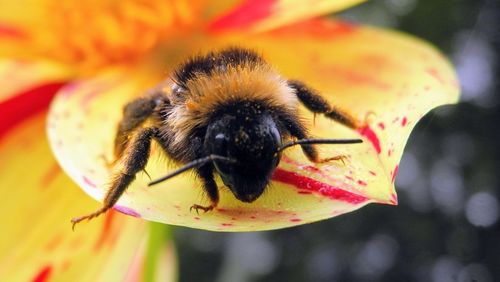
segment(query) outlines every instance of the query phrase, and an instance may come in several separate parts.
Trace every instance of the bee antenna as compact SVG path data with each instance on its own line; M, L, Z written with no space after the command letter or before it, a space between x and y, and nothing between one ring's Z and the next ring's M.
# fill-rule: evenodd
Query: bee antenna
M151 186L159 183L178 175L190 169L201 166L208 162L213 161L223 161L229 163L236 163L236 159L228 158L223 156L217 155L213 155L214 154L194 160L188 163L182 167L162 177L150 182L147 186Z
M364 141L361 139L298 139L300 140L296 140L288 142L284 144L277 149L277 153L278 153L290 147L297 145L301 145L322 144L352 144L361 143Z

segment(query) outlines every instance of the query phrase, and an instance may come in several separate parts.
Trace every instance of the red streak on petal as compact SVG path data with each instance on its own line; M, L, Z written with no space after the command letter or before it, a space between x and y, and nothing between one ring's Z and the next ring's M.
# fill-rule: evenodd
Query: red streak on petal
M301 222L302 220L298 218L293 218L289 220L291 221L289 222Z
M407 122L407 117L403 117L402 122L401 120L401 125L402 127L406 126Z
M221 226L227 227L232 226L234 225L231 223L222 223Z
M396 182L395 181L395 180L397 173L398 169L398 165L396 165L392 174L392 183Z
M359 180L356 182L360 185L365 186L367 185L367 183L361 180Z
M82 176L82 178L85 183L86 184L91 187L94 188L98 187L96 185L96 184L91 181L88 177L84 176Z
M352 204L358 204L364 202L368 200L366 197L352 193L347 191L313 179L296 173L277 168L274 173L272 179L276 181L295 186L296 188L318 193L331 199L346 202Z
M9 24L0 23L0 39L9 39L20 40L24 40L28 39L28 34L23 30L19 28L8 25Z
M313 194L312 193L311 191L298 191L298 194L307 194L305 195L309 194Z
M243 2L243 3L216 19L208 25L208 30L215 32L231 29L239 29L248 27L257 22L271 15L274 6L277 0L247 0Z
M103 225L100 236L95 245L95 249L97 250L101 248L108 239L111 234L111 229L115 213L112 211L109 212L105 214L105 219L103 223Z
M120 206L116 205L115 204L114 209L124 214L129 215L135 217L141 217L141 214L134 210L130 208L124 206Z
M350 176L346 175L345 174L345 178L349 180L354 181L354 178Z
M47 265L38 272L32 280L34 282L44 282L48 280L52 271L52 267L51 265Z
M366 126L359 129L358 130L358 131L361 135L366 137L372 144L376 151L380 154L381 150L380 142L377 136L373 130L368 126Z
M380 122L377 124L380 129L383 130L385 129L385 124L381 122Z
M376 172L370 171L368 172L372 175L375 176L378 174L374 173Z
M4 136L7 131L12 128L25 119L47 108L50 102L59 89L66 83L64 82L52 82L42 85L41 85L13 96L10 99L0 102L0 139Z
M40 188L45 188L50 185L61 172L61 170L58 164L57 163L53 163L50 168L46 171L41 180L41 183Z

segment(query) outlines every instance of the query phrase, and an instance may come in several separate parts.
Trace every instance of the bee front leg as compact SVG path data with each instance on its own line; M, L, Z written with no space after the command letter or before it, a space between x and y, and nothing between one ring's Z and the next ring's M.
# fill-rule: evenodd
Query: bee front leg
M324 158L320 158L318 152L314 146L310 145L301 145L303 151L306 156L309 160L310 161L314 163L325 163L333 161L341 161L343 165L345 163L346 158L347 160L347 156L343 155L339 155L331 157Z
M332 119L350 128L355 129L361 126L357 120L348 113L340 109L329 104L327 100L317 93L312 89L308 87L303 83L299 81L295 80L288 81L288 85L295 90L298 99L307 109L316 114L317 113L324 114L327 118Z
M110 166L122 157L124 151L127 147L130 140L129 140L131 133L135 132L141 125L155 113L155 109L162 105L169 103L167 97L160 92L159 92L149 96L138 98L128 103L123 110L123 117L118 126L114 144L114 154L115 160L109 164Z
M219 201L219 197L218 188L213 176L213 169L211 165L206 165L197 169L197 173L203 182L203 187L205 191L209 197L211 204L208 206L203 206L195 204L190 207L190 211L195 210L198 214L200 209L206 212L213 210L217 205Z
M283 114L280 118L281 122L285 125L286 129L289 131L290 135L298 139L307 139L308 137L307 129L305 127L298 119L290 115ZM314 146L306 144L301 145L302 150L305 155L311 162L316 163L324 163L332 161L340 161L344 164L347 157L343 155L340 155L332 157L324 158L320 158L318 152Z
M112 208L130 184L135 179L136 173L144 169L147 163L149 157L152 138L157 138L158 132L158 128L147 128L139 131L133 141L129 148L129 153L125 158L125 164L123 170L114 176L110 189L106 193L103 203L103 207L93 213L84 216L78 217L72 219L73 227L78 223L84 220L89 220L96 217Z

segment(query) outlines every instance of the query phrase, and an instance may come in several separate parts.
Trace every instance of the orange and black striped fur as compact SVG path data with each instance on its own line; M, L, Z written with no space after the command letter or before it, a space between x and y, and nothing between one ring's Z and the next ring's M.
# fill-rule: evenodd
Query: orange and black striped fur
M237 199L244 202L253 202L264 192L279 161L282 149L299 144L310 161L315 162L342 160L343 156L321 159L312 144L324 143L339 144L358 143L362 140L308 139L307 129L298 115L299 102L314 113L320 113L349 127L356 128L358 124L351 116L329 105L327 101L301 82L285 79L256 53L250 50L238 48L232 48L217 52L213 52L192 58L177 68L170 80L144 97L136 99L125 106L115 141L115 157L124 161L124 169L114 177L101 209L91 214L73 219L73 224L95 217L111 208L134 179L136 174L144 169L148 159L152 140L158 142L169 157L184 166L152 184L165 180L189 169L194 169L201 180L203 187L211 202L209 206L192 205L193 209L208 211L217 206L219 195L214 175L218 174Z

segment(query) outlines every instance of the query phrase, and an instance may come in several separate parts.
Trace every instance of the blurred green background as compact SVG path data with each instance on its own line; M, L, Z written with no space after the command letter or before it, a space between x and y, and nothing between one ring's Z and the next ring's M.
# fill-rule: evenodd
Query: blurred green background
M500 281L500 234L499 213L500 131L498 52L500 33L500 16L499 1L453 0L423 1L411 0L381 0L365 3L339 15L350 21L397 29L430 41L447 54L455 66L462 86L462 102L458 105L443 107L433 111L420 122L413 133L406 148L396 181L399 198L399 206L370 205L358 211L329 220L298 227L275 231L233 234L208 232L184 228L175 228L174 233L178 248L181 281L423 281Z

